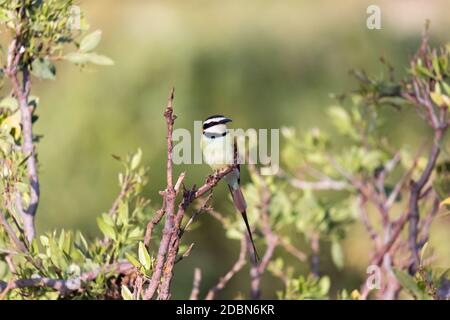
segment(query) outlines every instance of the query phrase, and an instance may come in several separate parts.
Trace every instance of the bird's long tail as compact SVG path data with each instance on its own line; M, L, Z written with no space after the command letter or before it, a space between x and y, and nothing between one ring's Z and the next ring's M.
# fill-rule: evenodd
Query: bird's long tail
M245 199L240 188L241 187L233 188L230 185L229 187L232 197L234 204L236 207L240 212L245 223L247 229L248 235L250 239L254 253L254 259L255 263L259 261L260 259L256 249L252 235L251 229L249 224L246 212L246 207L247 207Z

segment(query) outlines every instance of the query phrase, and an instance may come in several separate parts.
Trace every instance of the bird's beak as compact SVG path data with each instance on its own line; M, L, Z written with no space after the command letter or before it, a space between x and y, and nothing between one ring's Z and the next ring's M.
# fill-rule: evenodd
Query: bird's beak
M228 118L226 118L221 121L221 122L225 124L225 123L232 122L232 120Z

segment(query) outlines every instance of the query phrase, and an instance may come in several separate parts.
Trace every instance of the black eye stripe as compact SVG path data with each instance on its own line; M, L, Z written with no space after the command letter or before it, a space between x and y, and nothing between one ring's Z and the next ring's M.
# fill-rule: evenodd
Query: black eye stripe
M224 120L209 122L205 124L203 124L203 130L205 130L216 125L220 124L224 124L229 122L229 119L222 119Z
M203 125L203 130L204 130L211 127L219 124L219 122L210 122Z

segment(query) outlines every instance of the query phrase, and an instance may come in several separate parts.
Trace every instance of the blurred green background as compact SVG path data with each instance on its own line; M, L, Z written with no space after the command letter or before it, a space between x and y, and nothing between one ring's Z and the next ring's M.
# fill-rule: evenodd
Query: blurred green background
M234 119L233 126L245 128L278 128L289 125L303 131L315 126L326 129L331 127L324 112L331 103L330 93L340 93L351 89L354 83L348 72L351 68L362 68L373 74L380 74L384 69L379 62L381 55L400 68L395 72L400 77L419 43L425 19L430 19L433 44L445 44L450 40L449 1L405 0L376 2L381 8L383 29L370 31L366 27L366 8L375 1L350 0L346 1L199 1L91 0L79 2L93 29L103 29L103 40L98 51L115 59L115 66L106 68L92 67L82 72L72 65L62 63L58 70L58 81L35 83L35 94L40 96L39 121L35 132L45 135L38 148L41 167L42 199L37 220L39 232L60 228L71 229L80 228L92 237L98 234L95 217L109 208L118 191L117 176L120 166L110 154L122 155L142 147L150 172L150 181L146 191L156 208L161 204L157 191L164 187L165 125L162 114L170 86L176 86L175 110L178 117L177 126L192 129L194 120L201 120L212 114L224 114ZM203 271L202 291L207 290L232 264L238 253L238 242L226 239L220 225L205 215L200 226L184 240L197 243L191 256L176 267L174 298L187 298L190 292L194 267L201 266ZM332 275L333 288L357 288L363 280L370 247L364 231L356 224L345 243L346 268L338 272L331 264L327 247L323 247L322 272ZM386 132L395 142L416 146L428 132L411 111L399 112L386 110ZM433 229L432 239L439 244L440 264L450 266L448 221ZM230 297L231 292L249 293L248 265L230 284L221 297ZM201 183L210 169L204 165L177 166L177 172L188 169L187 184ZM214 202L225 214L235 214L225 193L226 187L220 186ZM282 284L267 274L263 287L263 297L270 298ZM299 272L306 270L307 266L299 266Z

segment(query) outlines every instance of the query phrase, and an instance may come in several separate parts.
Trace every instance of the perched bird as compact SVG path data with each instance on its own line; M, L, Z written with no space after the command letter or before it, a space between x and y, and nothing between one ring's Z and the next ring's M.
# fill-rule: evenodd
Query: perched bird
M221 115L214 115L207 118L203 123L203 132L201 142L201 147L204 161L215 171L220 170L234 163L235 153L235 140L231 133L227 128L226 124L232 120ZM246 212L247 206L246 202L240 187L240 167L238 167L225 176L224 178L228 185L235 207L241 214L245 223L252 245L254 253L254 258L255 262L259 260L258 254L254 243Z

